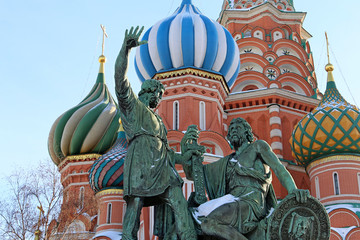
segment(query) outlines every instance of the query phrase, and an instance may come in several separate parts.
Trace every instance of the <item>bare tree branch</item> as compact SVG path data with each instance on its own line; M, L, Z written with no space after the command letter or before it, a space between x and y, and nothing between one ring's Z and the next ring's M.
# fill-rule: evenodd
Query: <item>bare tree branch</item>
M42 233L39 239L48 239L47 234L49 225L52 219L57 219L60 212L62 196L62 187L60 181L60 175L55 165L49 160L41 161L37 166L27 169L16 169L6 180L8 187L7 194L0 196L0 238L6 240L15 239L24 240L33 239L35 231L39 228ZM42 206L44 211L38 224L39 214L36 206Z

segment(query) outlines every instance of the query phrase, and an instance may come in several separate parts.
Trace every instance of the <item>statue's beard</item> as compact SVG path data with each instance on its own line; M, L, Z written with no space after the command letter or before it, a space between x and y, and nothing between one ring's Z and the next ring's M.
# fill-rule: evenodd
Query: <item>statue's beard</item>
M230 142L235 149L239 148L241 145L247 142L248 142L247 137L243 135L241 136L240 136L236 134L234 136L230 136Z

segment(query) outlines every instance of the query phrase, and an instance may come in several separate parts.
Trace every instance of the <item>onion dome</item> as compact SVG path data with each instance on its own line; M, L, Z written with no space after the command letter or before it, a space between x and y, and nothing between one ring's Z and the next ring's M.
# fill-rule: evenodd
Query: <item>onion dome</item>
M112 148L106 153L100 157L93 164L89 172L89 179L90 185L94 192L98 192L105 189L114 188L123 189L123 172L124 162L127 150L127 142L123 128L121 127L121 131L119 132L117 140Z
M360 118L358 108L348 103L341 95L336 87L332 72L335 68L329 63L325 68L328 73L327 86L323 98L318 107L304 117L295 127L290 140L293 155L299 164L306 166L314 160L321 157L325 157L331 155L347 154L351 153L356 154L360 154Z
M183 0L181 6L170 16L158 22L145 33L142 40L147 40L148 44L143 45L137 48L135 60L135 67L138 75L141 81L153 78L155 74L185 68L194 68L222 75L230 88L238 75L240 65L239 50L230 32L218 23L201 14L201 13L191 2L191 0Z
M103 154L113 145L116 140L120 125L119 120L120 112L105 83L104 74L104 64L107 59L103 55L99 57L100 68L96 82L91 91L78 105L67 111L58 118L53 125L50 132L48 142L48 148L52 159L56 165L60 164L67 156L92 153Z

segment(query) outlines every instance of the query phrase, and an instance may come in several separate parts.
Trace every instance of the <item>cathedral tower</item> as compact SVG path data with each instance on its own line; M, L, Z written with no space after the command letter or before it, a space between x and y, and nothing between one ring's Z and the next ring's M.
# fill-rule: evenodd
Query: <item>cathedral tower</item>
M63 202L58 222L60 224L52 223L54 235L52 235L53 239L59 239L74 236L78 239L90 239L94 234L97 221L97 203L92 190L88 181L89 171L93 163L113 145L116 140L120 126L119 120L120 114L116 104L109 91L105 83L104 70L104 65L106 61L105 56L101 55L99 59L100 67L96 81L90 93L77 105L64 113L56 120L51 129L48 142L49 153L54 163L57 165L61 175L61 181L64 188L63 193Z
M337 88L332 73L334 69L333 65L329 62L325 68L328 73L326 90L324 94L323 98L318 107L304 117L295 127L290 141L294 157L300 165L305 166L311 182L311 194L318 199L324 204L328 212L332 228L331 233L331 239L360 239L360 219L358 215L358 209L360 205L360 113L357 107L350 104L342 97Z

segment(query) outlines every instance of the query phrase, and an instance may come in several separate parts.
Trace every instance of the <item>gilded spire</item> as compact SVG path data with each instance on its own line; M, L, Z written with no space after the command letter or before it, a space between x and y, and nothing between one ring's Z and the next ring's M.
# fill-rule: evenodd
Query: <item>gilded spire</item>
M334 66L330 63L329 48L329 43L327 34L325 31L325 35L327 44L327 51L328 63L325 67L325 69L328 73L326 90L324 94L323 98L320 104L320 106L322 105L326 106L329 104L337 104L342 103L346 105L349 105L346 101L341 95L338 90L336 86L332 72L334 70Z
M104 73L104 64L106 61L106 57L104 55L105 41L105 37L108 38L108 35L107 35L105 27L101 24L100 25L100 26L103 32L102 49L102 54L99 58L100 66L99 73Z
M325 35L327 44L327 50L328 64L325 66L325 70L328 72L332 72L334 70L334 66L330 63L329 48L329 43L327 34L325 31ZM328 82L330 81L334 81L334 80L331 73L331 79L329 79L329 74L328 77Z

